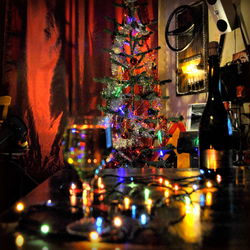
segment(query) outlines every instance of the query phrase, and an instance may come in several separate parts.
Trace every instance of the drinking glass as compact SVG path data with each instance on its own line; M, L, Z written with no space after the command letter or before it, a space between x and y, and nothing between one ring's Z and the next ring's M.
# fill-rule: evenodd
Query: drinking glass
M98 169L102 167L106 162L110 155L112 147L112 140L111 125L108 117L85 116L83 117L79 117L75 119L70 120L64 136L63 144L64 160L75 169L80 178L82 185L83 192L82 196L83 210L85 217L89 216L90 207L92 203L93 199L93 188L92 181Z

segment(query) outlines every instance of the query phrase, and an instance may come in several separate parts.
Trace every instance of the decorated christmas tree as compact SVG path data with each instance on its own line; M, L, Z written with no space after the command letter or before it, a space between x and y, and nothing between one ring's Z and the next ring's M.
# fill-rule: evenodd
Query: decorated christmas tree
M172 166L174 162L170 156L167 160L163 159L164 154L173 155L172 146L167 144L169 136L168 131L168 127L170 123L178 120L178 118L166 118L161 114L162 102L163 98L160 87L171 80L159 81L157 75L157 68L156 55L160 47L149 47L150 38L153 33L151 27L157 22L142 20L141 8L145 8L145 3L141 4L134 0L124 0L120 3L114 3L115 6L123 9L124 16L121 23L112 18L108 18L114 25L114 30L105 30L111 34L113 39L111 48L106 50L110 53L111 69L111 76L95 80L104 84L102 93L103 103L100 108L105 114L109 116L113 124L113 134L114 158L112 161L112 166L124 166L141 167L146 165L144 164L167 167Z

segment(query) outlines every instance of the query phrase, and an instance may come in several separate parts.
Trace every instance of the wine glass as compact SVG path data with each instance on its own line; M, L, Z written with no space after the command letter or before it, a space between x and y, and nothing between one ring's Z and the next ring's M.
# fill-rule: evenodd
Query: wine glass
M92 204L93 198L93 187L92 183L97 172L105 164L109 157L111 152L112 146L112 140L111 125L110 120L106 117L87 116L83 116L75 119L70 119L68 126L64 135L63 146L64 160L75 169L82 183L82 201L84 217L88 217L90 214L90 208Z

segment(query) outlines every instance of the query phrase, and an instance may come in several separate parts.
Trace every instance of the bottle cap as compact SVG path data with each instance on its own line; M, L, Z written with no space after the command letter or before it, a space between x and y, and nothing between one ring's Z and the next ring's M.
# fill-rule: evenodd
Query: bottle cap
M209 56L219 55L218 54L218 48L219 46L217 41L211 41L213 42L209 42L208 47L208 52Z

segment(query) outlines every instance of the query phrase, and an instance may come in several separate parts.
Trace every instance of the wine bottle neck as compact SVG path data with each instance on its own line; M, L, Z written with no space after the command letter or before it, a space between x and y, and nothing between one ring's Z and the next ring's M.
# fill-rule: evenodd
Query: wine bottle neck
M209 96L220 96L219 81L220 83L220 71L219 60L218 56L210 56L209 59L209 69L208 80L208 84Z

